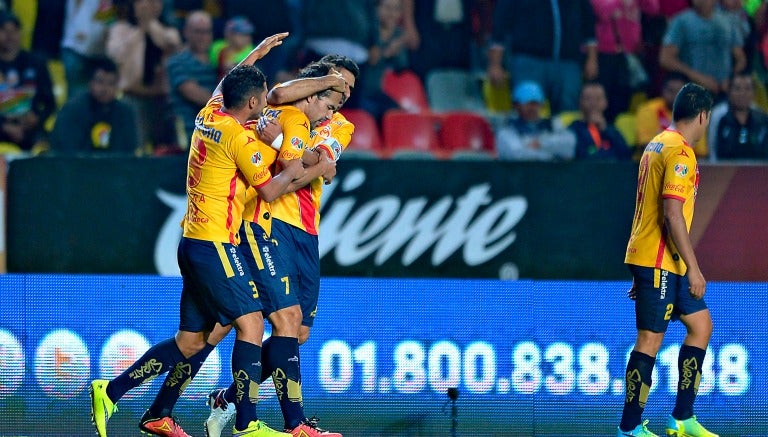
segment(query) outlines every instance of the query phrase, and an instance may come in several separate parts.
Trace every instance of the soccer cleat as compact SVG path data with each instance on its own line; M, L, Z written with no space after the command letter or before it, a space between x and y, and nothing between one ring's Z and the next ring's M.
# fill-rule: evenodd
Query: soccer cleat
M648 420L645 420L644 422L636 427L630 431L623 431L619 428L617 428L617 437L658 437L658 435L648 430L647 426Z
M685 420L676 420L670 415L667 420L666 433L667 436L689 437L719 437L718 435L709 431L700 424L695 415Z
M315 416L309 419L306 419L298 426L291 430L284 430L289 433L294 437L342 437L342 434L324 430L318 427L318 420Z
M290 433L281 432L270 428L261 420L254 421L251 421L248 427L243 430L237 430L234 426L233 429L232 436L235 437L293 437Z
M221 437L223 430L227 428L228 423L235 417L236 413L235 405L227 402L224 396L226 389L216 389L209 393L206 403L210 408L210 414L204 425L205 431L207 437Z
M176 419L172 417L165 417L155 418L151 417L148 409L142 417L139 426L141 432L148 435L152 435L164 437L190 437L181 427Z
M109 381L98 379L92 381L89 391L91 400L91 419L100 437L107 437L107 431L106 425L112 414L117 411L117 407L108 396L106 392L106 388Z

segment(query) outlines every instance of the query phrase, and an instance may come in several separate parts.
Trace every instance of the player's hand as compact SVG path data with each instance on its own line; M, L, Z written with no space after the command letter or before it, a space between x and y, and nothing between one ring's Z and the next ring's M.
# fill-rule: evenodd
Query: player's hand
M260 140L269 145L271 145L282 132L282 127L276 120L261 116L255 126L255 130Z
M257 59L261 59L273 48L278 46L282 44L282 40L286 38L289 34L289 32L283 32L268 37L263 40L253 51L258 55Z
M306 171L301 160L299 159L294 159L289 161L282 161L284 167L282 171L289 175L294 181L303 177L306 173Z
M637 298L637 289L635 281L633 280L631 287L628 289L627 293L627 297L631 300L636 300Z
M508 75L501 65L494 64L488 67L487 73L487 77L491 84L495 86L502 85L508 77Z
M326 77L328 78L329 88L337 92L342 93L346 93L347 89L347 85L346 81L343 77L340 72L334 69L331 69Z
M702 274L700 270L696 269L690 269L689 267L688 276L690 285L689 290L691 296L698 300L703 298L706 291L706 281Z

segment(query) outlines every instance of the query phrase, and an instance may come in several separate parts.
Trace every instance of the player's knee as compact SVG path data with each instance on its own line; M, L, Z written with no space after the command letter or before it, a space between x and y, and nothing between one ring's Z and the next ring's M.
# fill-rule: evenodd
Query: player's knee
M263 336L264 328L264 321L261 312L254 312L239 317L232 323L236 331L236 339L246 341L256 344L261 344L261 340Z
M201 332L193 332L179 331L175 336L175 342L181 353L187 358L194 355L199 352L204 348L206 343L205 338L205 333Z
M273 335L289 336L294 337L298 335L298 331L302 318L301 308L297 305L293 305L293 306L281 309L269 315L269 320L273 328Z

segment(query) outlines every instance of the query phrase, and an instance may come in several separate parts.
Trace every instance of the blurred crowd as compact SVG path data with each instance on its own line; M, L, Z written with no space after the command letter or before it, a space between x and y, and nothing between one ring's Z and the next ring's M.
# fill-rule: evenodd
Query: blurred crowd
M712 113L708 136L693 147L702 160L768 160L768 6L761 0L71 0L0 0L0 154L99 154L161 155L185 153L197 110L204 105L221 76L266 36L287 30L292 35L258 64L272 85L293 78L300 67L331 52L347 56L359 64L363 74L344 109L358 128L352 144L378 157L394 157L393 149L424 148L427 154L441 159L463 149L488 159L515 160L633 159L652 137L670 125L672 100L684 82L695 81L710 90L718 103ZM403 131L417 133L415 118L426 119L431 141L403 138ZM479 138L471 138L472 129L454 127L469 120L480 120ZM448 117L466 113L468 118Z

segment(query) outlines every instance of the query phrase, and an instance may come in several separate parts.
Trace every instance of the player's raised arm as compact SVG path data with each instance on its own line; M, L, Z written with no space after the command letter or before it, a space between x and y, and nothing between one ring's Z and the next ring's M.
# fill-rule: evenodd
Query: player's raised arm
M267 37L258 45L242 60L233 68L243 65L253 65L258 60L262 58L273 48L281 45L283 40L289 35L289 32L283 32ZM220 82L213 92L211 97L214 97L221 94L221 82Z
M302 78L292 80L275 86L268 92L267 99L267 103L271 105L281 105L300 100L328 89L332 89L338 92L345 93L346 82L338 72L334 71L325 76Z

